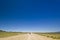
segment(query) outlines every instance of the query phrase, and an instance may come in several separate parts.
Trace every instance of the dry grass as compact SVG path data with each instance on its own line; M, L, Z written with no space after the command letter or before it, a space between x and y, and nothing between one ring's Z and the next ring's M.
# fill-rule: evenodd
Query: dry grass
M21 34L23 33L17 32L0 32L0 38L3 37L7 37L16 35Z
M37 34L48 37L55 39L60 39L60 33L37 33Z

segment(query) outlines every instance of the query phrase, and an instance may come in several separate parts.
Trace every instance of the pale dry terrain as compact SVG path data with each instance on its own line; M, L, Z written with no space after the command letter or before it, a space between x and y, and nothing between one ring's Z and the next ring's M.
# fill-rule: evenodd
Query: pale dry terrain
M54 39L43 36L41 36L36 34L32 34L26 33L28 34L25 34L14 36L2 38L0 38L0 40L54 40Z

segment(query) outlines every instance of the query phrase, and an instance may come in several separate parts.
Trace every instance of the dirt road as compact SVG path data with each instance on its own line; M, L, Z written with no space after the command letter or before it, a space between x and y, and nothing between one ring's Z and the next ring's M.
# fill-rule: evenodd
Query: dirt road
M0 38L0 40L54 40L51 38L49 38L42 36L35 34L25 34L21 35L13 36L12 37Z

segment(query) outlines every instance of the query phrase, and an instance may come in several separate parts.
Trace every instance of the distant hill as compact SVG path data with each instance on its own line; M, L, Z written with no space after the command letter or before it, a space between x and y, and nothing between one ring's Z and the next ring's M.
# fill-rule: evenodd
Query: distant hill
M56 33L60 33L60 31L58 32L54 32Z
M60 32L48 32L51 33L56 33L60 34Z
M35 32L33 33L43 34L47 33L46 34L48 33L49 34L53 33L54 34L58 33L56 34L60 34L60 31L56 32Z
M0 32L5 32L7 31L0 30Z

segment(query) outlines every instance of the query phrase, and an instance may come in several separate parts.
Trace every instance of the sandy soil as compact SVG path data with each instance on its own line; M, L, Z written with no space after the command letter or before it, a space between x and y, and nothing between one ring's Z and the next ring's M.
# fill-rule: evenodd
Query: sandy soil
M42 36L35 34L24 34L22 35L12 36L12 37L0 38L0 40L54 40L52 38L48 38L44 36Z
M28 35L24 34L23 35L19 35L8 37L4 38L0 38L0 40L24 40L28 37L25 37Z

